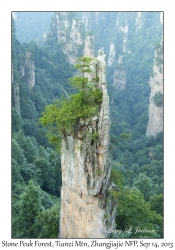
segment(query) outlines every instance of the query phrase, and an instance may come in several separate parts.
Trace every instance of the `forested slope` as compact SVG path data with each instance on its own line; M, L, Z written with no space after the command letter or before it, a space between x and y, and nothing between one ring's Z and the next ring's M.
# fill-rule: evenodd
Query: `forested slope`
M38 120L46 105L50 104L55 99L60 98L68 84L68 78L72 76L73 68L66 62L65 57L57 43L53 40L43 48L39 46L34 42L21 44L16 38L15 31L15 26L13 26L12 41L12 70L13 74L12 93L12 194L13 198L12 203L12 222L12 236L18 238L57 237L58 233L58 228L60 201L61 173L60 158L60 154L54 150L48 142L46 135L46 129L39 125ZM27 84L27 75L21 76L20 66L26 57L26 52L30 52L33 61L35 65L35 86L30 90ZM16 102L20 102L20 112L15 107Z

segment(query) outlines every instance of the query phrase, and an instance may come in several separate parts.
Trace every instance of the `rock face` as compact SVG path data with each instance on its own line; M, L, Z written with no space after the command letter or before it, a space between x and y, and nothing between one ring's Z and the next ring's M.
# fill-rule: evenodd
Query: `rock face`
M136 32L137 31L142 28L143 24L142 17L141 19L142 12L137 12L136 20L135 24L136 28Z
M21 115L20 106L20 102L19 87L19 83L16 83L14 86L14 96L15 104L15 108L17 111L19 115Z
M114 69L113 78L113 85L117 88L115 89L124 90L126 87L126 72L124 66L122 66L122 61L123 57L122 55L118 55L118 62L117 60L118 65L119 66ZM114 43L110 43L110 47L108 61L108 66L111 66L115 60L116 53L115 49L115 45ZM124 32L127 32L128 29L127 26L122 29L122 28L120 29Z
M86 35L85 41L84 44L84 56L90 57L94 57L94 42L95 38L94 35Z
M35 66L33 61L31 58L31 54L30 52L26 52L26 54L25 58L20 64L20 72L19 76L20 78L24 78L28 87L30 90L34 87L35 83ZM17 111L19 115L21 115L20 106L20 95L19 88L20 90L19 84L19 80L14 80L13 65L12 66L12 80L14 95L15 108Z
M146 136L156 136L158 133L163 131L163 53L163 42L161 42L159 47L158 48L155 53L155 57L153 71L153 75L150 79L149 83L151 88L150 98L149 111L149 119L146 134Z
M84 54L84 56L93 57L94 57L94 35L89 35L87 31L86 33L85 25L83 21L77 19L69 18L68 17L66 12L57 12L56 15L56 26L58 43L61 45L61 48L63 52L66 56L67 61L71 64L73 65L77 62L76 61L80 55Z
M114 70L113 85L117 88L115 89L124 90L126 86L126 73L124 67L119 69Z
M18 81L14 81L14 77L13 73L14 75L13 68L13 63L12 66L12 70L11 81L13 86L14 96L14 102L15 108L17 111L20 116L21 114L20 107L20 103L19 88L19 83Z
M116 55L115 51L115 47L114 43L110 43L110 49L108 61L108 64L110 67L115 59L115 53Z
M109 129L110 125L109 110L109 99L106 86L106 65L104 52L101 50L98 55L97 60L93 60L91 64L92 71L88 77L90 82L95 77L99 78L98 86L103 93L103 97L100 111L98 116L92 118L92 121L80 121L78 133L78 136L69 135L62 143L62 154L61 158L62 170L62 183L61 196L62 202L60 216L60 227L59 238L105 238L109 236L107 232L103 229L110 225L110 228L115 228L116 205L112 199L110 189L114 189L110 183L110 173L111 169L109 157Z
M128 39L128 30L129 26L128 25L122 26L121 26L117 24L118 27L121 32L122 30L123 36L123 52L127 52L128 51L127 48L126 43Z
M20 74L21 78L24 77L25 77L25 79L29 89L31 90L34 87L35 83L35 67L34 62L31 58L31 54L30 52L26 52L25 62L21 62L20 67Z

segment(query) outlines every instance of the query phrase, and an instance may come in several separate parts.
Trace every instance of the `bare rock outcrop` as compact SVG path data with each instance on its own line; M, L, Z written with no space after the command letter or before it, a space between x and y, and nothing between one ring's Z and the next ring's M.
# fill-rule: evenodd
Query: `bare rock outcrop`
M20 116L21 114L20 106L20 102L19 87L19 83L15 83L17 84L14 84L14 96L15 104L15 108Z
M115 59L115 54L116 54L115 50L115 46L114 43L110 42L110 48L108 61L108 65L111 66Z
M30 90L34 87L35 83L35 65L33 60L32 59L32 53L27 51L26 54L26 56L24 62L21 62L20 65L20 75L22 79L24 77L28 86L28 87Z
M15 108L20 116L21 114L20 107L20 103L19 88L19 81L15 79L14 80L14 76L13 63L12 66L12 71L11 80L13 87L13 92L14 90L13 96L14 94L14 104Z
M156 136L158 133L163 131L163 53L163 40L155 53L155 57L152 76L151 76L149 84L151 88L150 98L149 109L149 119L146 134L146 136Z
M63 12L57 12L56 15L56 26L58 43L60 44L62 50L65 55L68 62L73 65L77 62L76 61L80 55L80 54L84 54L84 56L93 57L94 57L94 35L92 35L88 34L83 21L77 19L67 18L67 13Z
M109 99L106 84L106 65L104 51L100 49L97 59L93 60L91 64L92 71L88 77L90 82L94 77L98 77L99 81L97 83L103 94L102 102L99 114L98 116L93 117L91 121L80 120L79 128L77 136L70 135L62 141L62 153L61 157L62 171L62 180L61 199L62 199L60 215L60 227L59 238L105 238L109 236L109 233L103 229L109 227L115 230L116 203L111 196L110 189L114 189L110 183L110 174L111 168L109 156L109 129L110 125L109 110Z
M124 68L125 67L122 67L119 69L114 70L113 85L117 88L115 89L124 90L126 87L126 72Z

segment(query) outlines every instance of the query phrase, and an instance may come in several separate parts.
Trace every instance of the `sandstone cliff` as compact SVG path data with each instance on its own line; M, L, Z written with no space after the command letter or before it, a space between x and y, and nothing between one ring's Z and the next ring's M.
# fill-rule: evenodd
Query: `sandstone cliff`
M156 136L158 133L163 131L163 41L161 41L161 42L157 49L155 53L155 57L154 61L153 72L152 76L151 76L149 84L151 88L150 98L149 109L149 119L146 134L146 136Z
M114 70L113 83L113 85L117 88L115 89L124 90L126 86L126 73L124 67L123 68Z
M57 12L56 15L56 22L57 38L58 42L61 46L63 52L66 56L68 62L73 65L76 61L78 57L83 54L86 56L90 57L94 57L94 35L88 34L90 33L86 30L84 22L80 20L68 17L69 14L65 12Z
M109 157L109 129L110 125L109 110L109 99L106 84L106 67L105 56L102 49L98 55L97 60L93 60L91 64L91 72L88 77L91 82L93 78L98 77L98 86L103 93L103 97L100 111L98 116L92 118L92 121L81 121L79 125L77 136L70 135L62 141L62 153L61 157L62 171L62 183L61 196L62 202L60 216L60 227L59 238L105 238L109 236L105 228L108 227L115 229L116 204L112 199L110 189L114 189L110 183L110 173L111 169Z
M122 55L118 55L117 65L114 69L113 78L113 85L117 88L115 89L124 90L126 87L126 71L123 65L122 66L122 62L123 56ZM115 47L114 43L110 43L110 47L108 61L108 66L110 67L115 61L116 54Z
M137 31L142 28L143 24L144 24L142 18L141 19L142 15L142 12L137 12L136 15L136 22L135 20L136 31Z
M22 79L24 77L28 86L28 87L30 90L34 87L35 83L35 66L34 62L31 57L32 53L27 51L26 54L24 62L21 62L20 65L20 75Z
M19 88L19 83L18 83L14 85L14 96L15 104L15 108L17 111L19 115L21 115L20 104Z
M28 86L28 87L30 90L34 87L35 83L35 67L34 62L31 57L31 53L30 52L26 52L26 55L23 60L21 60L20 64L20 68L19 70L20 72L15 71L16 78L14 75L13 64L12 67L12 80L13 88L14 94L13 92L14 98L14 105L19 115L21 115L20 104L20 91L19 93L20 85L19 87L20 78L23 79L24 77L24 80Z
M110 45L109 56L108 61L108 65L111 66L115 59L115 54L116 54L115 50L115 46L113 42L111 42Z
M15 102L14 104L15 108L17 111L20 116L21 114L20 107L20 103L19 88L19 82L18 80L14 80L14 76L13 73L14 75L13 68L13 64L12 66L12 75L11 80L13 85L13 89L14 93L13 92L14 98L14 102Z

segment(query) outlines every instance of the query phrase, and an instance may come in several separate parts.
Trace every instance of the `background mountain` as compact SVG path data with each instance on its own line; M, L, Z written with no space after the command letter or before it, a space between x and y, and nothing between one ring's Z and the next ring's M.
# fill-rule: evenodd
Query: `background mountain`
M130 224L134 227L146 225L149 229L154 229L154 234L149 234L145 237L162 237L163 195L163 125L163 81L163 51L162 34L163 30L162 13L157 12L24 12L15 12L12 31L12 150L13 192L13 237L51 237L49 230L55 217L60 215L55 212L59 210L60 202L61 173L60 156L47 141L47 130L37 123L46 106L67 93L76 93L71 87L68 79L76 74L74 67L77 58L84 55L91 56L97 56L97 51L103 47L106 55L108 92L110 96L111 122L111 156L113 168L118 171L117 181L124 179L116 220L118 230L123 229ZM33 217L35 217L35 230L29 232L20 227L20 221L25 219L24 213L18 214L18 209L24 210L23 203L26 196L30 197L32 190L36 190L38 187L38 206ZM152 115L149 110L154 106L158 110L155 114L159 121L154 117L151 122L151 130L149 123ZM57 237L58 223L53 230L54 237ZM141 211L147 209L147 219L143 216ZM140 214L131 221L131 215ZM143 200L142 205L138 204L139 200ZM126 233L121 237L129 237ZM131 239L136 235L130 234ZM142 237L141 232L137 237Z

